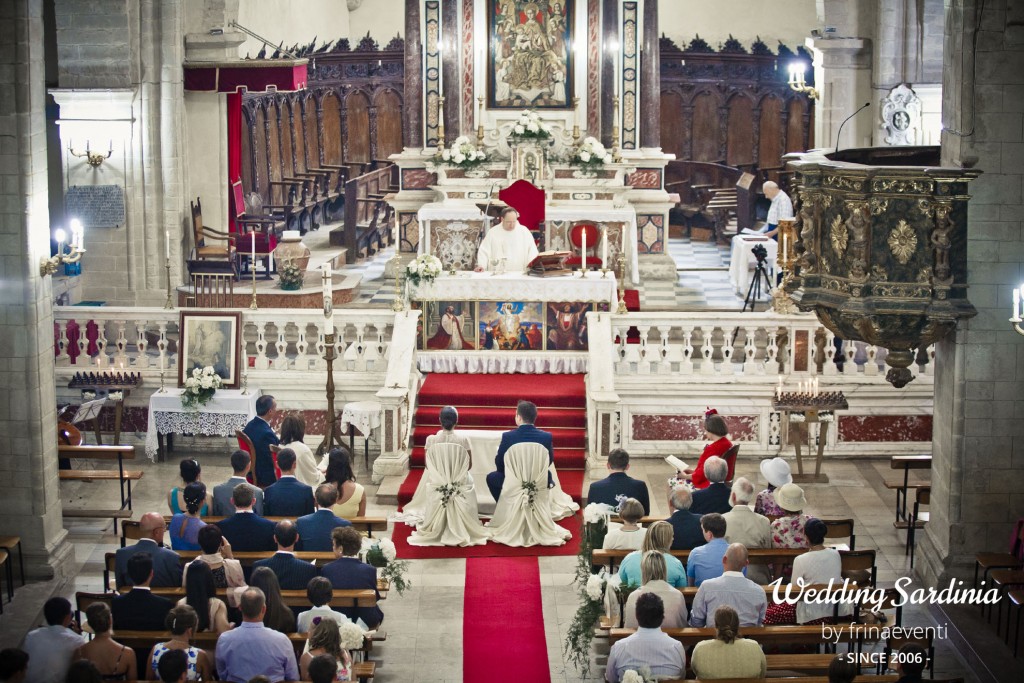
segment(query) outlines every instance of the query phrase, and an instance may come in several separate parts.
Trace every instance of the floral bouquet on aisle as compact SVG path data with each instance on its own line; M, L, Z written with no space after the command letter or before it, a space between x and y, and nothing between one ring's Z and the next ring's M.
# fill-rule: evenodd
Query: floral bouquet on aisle
M459 136L453 143L450 149L444 149L433 157L434 163L443 163L466 169L475 167L487 160L487 153L473 144L467 136Z
M193 369L191 376L185 379L185 389L181 397L183 408L196 408L207 403L222 386L222 378L216 374L212 366L207 366L201 369L197 368Z
M413 585L405 578L409 565L409 561L398 561L396 547L389 538L373 539L366 538L363 542L365 553L365 561L372 566L380 569L380 577L386 580L400 595L404 595L405 590Z
M418 286L421 282L430 282L440 275L443 269L441 261L437 257L430 254L422 254L407 264L405 271L406 280Z
M552 138L552 128L541 120L537 112L530 110L524 110L511 129L508 137L513 140L546 140Z
M601 142L592 136L588 136L572 151L571 158L571 162L587 170L597 170L605 165L613 162L613 155L603 146Z

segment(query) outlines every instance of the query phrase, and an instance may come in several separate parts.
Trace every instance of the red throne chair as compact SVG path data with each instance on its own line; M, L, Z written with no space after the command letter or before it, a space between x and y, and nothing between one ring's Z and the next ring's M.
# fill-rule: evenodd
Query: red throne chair
M247 214L241 181L236 181L231 184L231 197L234 209L235 253L238 258L251 260L254 252L256 260L265 261L265 277L269 280L274 269L273 252L277 245L276 229L283 227L283 223L269 216ZM253 268L254 264L249 262L249 268ZM255 241L255 250L252 249Z
M498 192L499 199L509 206L516 209L519 214L519 222L533 234L535 242L540 246L545 215L546 192L528 181L520 179Z
M587 249L586 253L587 269L600 269L603 265L601 259L597 256L601 237L601 230L597 225L591 222L582 221L572 227L569 233L569 241L574 254L565 261L566 266L573 270L582 267L582 252L583 238L585 234Z

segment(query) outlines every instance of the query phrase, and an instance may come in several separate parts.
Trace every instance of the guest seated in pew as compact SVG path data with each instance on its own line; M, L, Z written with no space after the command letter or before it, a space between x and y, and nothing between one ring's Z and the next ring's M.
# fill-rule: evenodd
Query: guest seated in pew
M928 663L928 654L924 647L917 643L906 643L899 651L900 655L896 669L900 676L898 683L922 683L922 674Z
M256 481L263 489L276 482L276 476L272 454L270 450L270 445L280 445L280 440L269 423L278 407L272 395L261 395L256 402L256 416L242 429L252 442L256 452L252 454L254 458L253 473Z
M237 484L232 492L232 500L236 510L235 514L223 520L217 524L224 537L236 552L257 552L274 550L275 546L273 537L274 523L256 514L253 509L255 499L252 487L247 484Z
M704 581L699 588L691 607L689 624L694 627L706 627L708 615L713 615L720 605L729 605L737 612L741 626L761 626L764 620L767 607L767 597L764 589L744 576L743 571L748 563L748 555L745 547L735 542L729 546L722 560L724 570L722 576Z
M295 452L291 449L283 448L278 452L277 461L281 471L281 476L276 483L265 489L265 508L268 516L295 517L310 514L314 511L313 491L311 487L299 481L295 475L297 461Z
M716 636L713 640L707 640L697 643L691 655L691 666L699 680L728 678L765 678L767 671L767 661L759 643L753 640L739 637L740 629L739 618L736 611L730 605L721 605L715 610L714 617Z
M325 483L333 484L338 492L338 501L332 507L334 514L340 518L346 519L365 516L366 504L365 490L362 485L357 482L352 467L352 456L346 447L338 447L331 450L321 463L320 468L325 470Z
M333 669L328 669L330 676L320 679L330 681L350 681L351 657L348 651L341 647L340 630L334 621L325 620L318 623L311 631L307 643L308 651L303 653L299 663L302 680L312 680L312 674L324 664L319 664L314 667L314 660L325 656L330 657L333 663Z
M296 525L299 536L299 548L304 551L330 552L333 548L331 533L335 528L351 525L349 521L336 515L333 510L338 498L338 488L332 483L323 483L318 486L314 496L317 508L315 512L298 518Z
M185 512L173 514L169 527L172 550L196 551L200 549L198 542L198 531L206 525L200 518L200 509L206 505L207 496L206 487L202 482L196 481L186 485L182 494L185 506Z
M432 445L440 443L453 443L463 447L466 451L469 459L469 469L472 470L472 460L471 443L468 438L454 430L458 420L458 412L454 406L443 406L439 413L439 421L442 428L435 434L428 436L425 442L425 450L429 450Z
M722 416L714 409L710 409L706 412L704 421L705 437L711 442L704 449L695 467L685 469L681 474L690 477L694 489L702 489L707 487L710 483L704 470L707 459L714 456L723 456L733 445L727 437L729 432L727 424ZM734 465L729 465L726 480L732 480Z
M321 575L330 581L334 589L342 590L357 589L377 589L377 573L375 568L359 560L357 556L362 546L362 535L351 526L336 528L332 533L335 554L339 558L321 568ZM362 619L369 629L376 629L383 620L383 614L379 606L371 607L349 607L339 610L351 620Z
M301 634L309 633L311 628L322 621L327 620L339 625L348 619L344 615L333 610L329 604L333 597L333 588L331 582L323 577L314 577L308 583L306 590L309 602L314 606L310 609L302 612L297 617L296 631Z
M111 608L114 622L123 630L139 630L158 631L164 629L164 618L174 605L170 600L161 596L152 595L150 587L154 574L152 555L142 552L131 557L128 562L128 574L133 588L129 592L114 596Z
M316 459L312 451L304 442L305 432L305 421L300 415L287 415L282 421L280 438L283 449L290 449L296 454L296 461L295 476L301 483L314 488L324 481L324 476L317 465Z
M71 663L68 670L64 683L101 683L105 680L97 667L89 660L80 659ZM126 680L122 678L119 680Z
M300 537L297 531L297 524L289 520L281 520L275 527L274 536L278 551L270 558L259 560L253 563L254 570L261 567L270 569L277 577L282 590L301 590L306 588L310 580L317 575L317 568L309 562L294 557L294 550Z
M43 613L47 625L33 630L26 635L23 648L28 657L27 671L24 680L34 683L63 683L75 651L86 642L73 619L71 604L66 598L54 597L46 601L43 607Z
M824 542L827 531L825 523L815 518L809 518L805 527L805 535L810 545L809 551L793 559L791 582L799 586L801 581L806 585L823 585L832 580L841 586L842 580L841 556L837 550L825 547ZM833 623L835 605L831 603L801 602L794 604L773 604L768 609L765 621L766 625L793 624L818 624ZM852 614L854 606L850 603L840 603L838 612L841 617Z
M674 511L667 521L672 525L674 533L671 549L676 550L688 550L704 544L704 540L700 525L700 516L689 511L692 504L692 492L684 486L678 486L670 491L669 503Z
M146 680L165 680L162 672L164 659L170 655L174 658L182 657L186 680L193 681L201 680L206 681L212 680L214 672L210 655L204 650L190 644L197 630L202 630L199 625L200 617L191 606L178 603L166 616L166 627L172 634L171 640L155 644L149 652Z
M152 585L156 587L175 587L181 585L182 576L181 559L175 552L163 546L164 537L167 526L163 516L156 512L147 512L140 518L140 531L141 537L136 544L117 550L115 554L115 581L118 588L131 584L127 569L129 559L138 553L145 552L151 554L154 570L154 577Z
M342 678L341 668L337 659L329 654L320 654L310 660L305 674L312 683L330 683L334 681L341 681L348 680L348 673L343 674L347 677ZM303 665L300 662L300 671Z
M668 552L673 543L673 534L672 525L664 521L659 521L651 524L647 531L640 551L635 551L625 556L620 564L618 575L622 584L641 585L642 579L641 561L643 553L650 551L657 551L663 554L667 568L667 582L677 589L686 586L686 575L682 562Z
M188 658L185 652L180 650L174 650L167 653L160 659L160 663L157 671L159 678L154 680L159 680L165 683L184 683L189 680L199 680L197 679L189 679L189 663Z
M786 513L775 501L775 491L782 486L793 483L789 463L783 458L778 457L762 460L760 464L760 471L768 482L768 487L757 494L754 512L769 517L777 517L782 516Z
M627 669L639 671L643 666L649 668L651 675L666 678L682 678L686 669L686 659L683 645L661 630L661 625L664 620L665 612L663 601L656 593L645 593L636 600L636 614L638 629L635 633L613 644L607 659L606 680L610 683L618 683Z
M129 680L135 678L137 672L135 651L113 640L113 622L110 608L103 602L92 603L86 610L87 622L95 635L92 640L78 648L72 658L90 660L97 668L104 680Z
M740 543L748 549L755 548L772 548L770 521L764 516L753 512L749 506L754 497L754 486L748 479L741 477L735 480L732 486L730 497L731 510L723 515L726 522L725 540L729 543ZM770 575L765 565L757 564L748 566L746 576L760 585L770 583Z
M615 549L638 550L642 546L644 535L644 530L638 522L644 516L645 512L641 502L634 498L626 498L619 507L619 516L623 519L623 524L610 527L605 537L602 545L602 549Z
M495 501L499 499L505 478L505 454L511 446L521 443L538 443L547 448L549 455L549 463L553 465L553 437L551 433L536 428L537 406L531 402L522 400L518 402L515 418L517 429L503 432L495 460L496 471L488 473L486 477L487 485ZM548 488L554 487L553 479L549 471L548 478Z
M725 539L726 523L722 515L716 513L704 514L700 519L701 527L706 543L693 549L690 553L686 565L688 582L690 586L699 586L706 580L721 576L724 570L722 561L729 544Z
M246 585L243 569L240 562L232 558L232 547L223 536L218 525L210 524L200 530L198 538L203 554L184 567L183 579L180 585L187 587L188 572L191 565L201 561L208 565L212 572L216 587L225 589L240 588ZM228 590L228 604L235 605L237 601L235 592Z
M186 596L178 601L177 606L189 606L196 612L198 621L197 631L220 633L230 629L231 625L228 620L227 608L224 602L217 597L214 575L210 565L198 558L189 565L190 569L185 582Z
M264 593L266 606L263 622L266 627L286 634L296 632L296 616L284 601L279 583L273 571L265 567L254 568L250 581L250 586L258 588Z
M774 499L785 514L771 522L773 548L809 548L809 543L805 533L806 523L811 518L801 512L807 504L804 492L798 485L792 483L784 485L775 491Z
M629 466L629 453L623 449L614 449L608 453L607 468L610 472L607 478L591 483L587 497L588 503L603 503L613 506L618 506L619 496L626 496L641 502L644 516L650 514L649 490L645 481L630 477L627 473Z
M728 485L724 483L728 474L728 465L724 459L714 456L705 460L704 472L710 484L705 488L695 490L692 495L692 503L689 511L694 514L723 513L728 512L731 508L729 503L730 489Z
M837 655L831 662L827 670L828 683L852 683L859 674L860 666L845 655Z
M193 458L182 459L179 465L179 471L182 482L182 486L177 486L171 489L168 495L168 505L172 515L182 514L186 507L184 499L184 490L189 484L201 481L201 467L198 461ZM207 496L204 500L199 512L200 517L208 515L212 506L212 496Z
M294 681L300 679L293 647L288 637L264 626L263 620L266 610L266 600L262 590L250 586L241 595L240 604L243 620L241 626L219 635L216 648L216 666L221 680L237 683L245 683L257 675L264 674L272 681Z
M16 648L7 648L0 651L0 681L7 683L22 683L26 680L26 676L29 660L29 655L23 650Z
M637 628L636 604L641 595L648 593L655 593L662 599L664 608L664 619L660 628L681 628L687 626L687 610L683 594L667 582L667 566L663 555L655 551L648 551L643 554L641 564L642 586L630 594L624 608L624 624L626 628Z
M235 450L230 457L233 474L227 481L214 487L213 492L213 516L229 516L234 514L236 510L232 499L234 489L237 485L247 483L246 477L251 467L251 456L245 450ZM263 490L250 484L254 494L253 510L259 515L263 515L264 495Z

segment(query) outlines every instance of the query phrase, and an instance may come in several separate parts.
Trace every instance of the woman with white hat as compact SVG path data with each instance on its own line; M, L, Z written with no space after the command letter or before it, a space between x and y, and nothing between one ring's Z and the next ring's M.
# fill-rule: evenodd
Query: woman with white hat
M775 502L784 511L784 515L771 521L772 545L776 548L806 548L810 546L805 531L805 527L809 517L802 512L807 503L804 492L797 484L787 483L777 489L774 493Z
M769 517L779 517L785 515L785 511L777 505L774 495L776 489L786 484L792 483L791 469L787 461L779 456L775 458L762 460L760 464L760 471L768 482L768 487L757 495L754 509L756 513Z

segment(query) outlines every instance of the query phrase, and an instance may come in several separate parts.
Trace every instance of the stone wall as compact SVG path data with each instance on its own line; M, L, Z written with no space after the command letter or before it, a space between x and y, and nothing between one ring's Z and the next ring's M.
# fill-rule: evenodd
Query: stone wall
M1024 28L1008 19L1007 0L986 0L975 45L974 31L978 0L953 0L947 13L944 51L943 96L943 165L975 165L985 173L972 184L969 211L968 269L969 297L980 313L937 348L935 387L931 519L919 541L917 572L930 584L945 584L951 577L970 578L976 551L1006 551L1012 523L1024 514L1024 364L1024 340L1007 322L1011 309L1011 289L1024 281L1024 244L1021 219L1024 197Z

